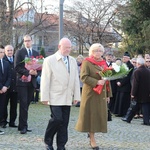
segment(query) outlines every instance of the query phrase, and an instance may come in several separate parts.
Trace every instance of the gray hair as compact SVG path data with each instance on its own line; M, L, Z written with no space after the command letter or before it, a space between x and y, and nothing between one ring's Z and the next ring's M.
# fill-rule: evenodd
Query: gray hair
M14 47L11 45L7 45L6 44L5 49L9 47L10 48L13 50L14 50Z
M137 58L136 62L138 63L136 64L143 65L145 64L145 59L141 57L140 57L138 58Z
M99 43L95 43L93 44L92 44L89 50L89 56L91 56L94 50L96 50L100 48L100 50L104 52L105 51L103 46Z

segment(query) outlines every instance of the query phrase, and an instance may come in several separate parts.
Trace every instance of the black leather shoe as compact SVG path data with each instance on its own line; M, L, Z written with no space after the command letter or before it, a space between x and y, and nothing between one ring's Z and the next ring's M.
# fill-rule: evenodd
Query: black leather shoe
M9 124L9 127L17 128L18 126L14 124Z
M28 132L26 131L28 130L24 129L20 131L20 134L26 134Z
M53 146L46 145L46 150L54 150Z
M92 149L95 150L99 150L99 147L98 146L94 147L91 146Z
M129 119L128 121L127 118L123 117L125 118L121 118L121 120L126 122L129 123L130 123Z
M1 127L4 128L8 127L7 126L7 123L9 122L5 121L1 123Z
M27 128L27 132L32 132L32 130L28 129Z

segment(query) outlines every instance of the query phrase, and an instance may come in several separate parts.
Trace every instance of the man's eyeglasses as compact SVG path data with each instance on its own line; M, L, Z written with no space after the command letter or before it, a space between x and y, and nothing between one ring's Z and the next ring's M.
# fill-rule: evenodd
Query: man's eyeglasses
M32 40L24 40L24 42L30 42Z
M0 52L0 53L4 53L5 52Z
M8 52L14 51L12 50L5 50Z
M146 62L150 62L150 61L146 61Z
M92 50L95 52L102 52L104 51L98 50Z

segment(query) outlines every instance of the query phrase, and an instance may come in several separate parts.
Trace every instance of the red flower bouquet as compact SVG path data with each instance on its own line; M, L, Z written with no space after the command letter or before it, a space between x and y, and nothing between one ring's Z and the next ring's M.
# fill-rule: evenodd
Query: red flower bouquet
M107 67L105 64L102 68L101 66L101 71L97 73L101 76L101 78L104 80L106 80L106 87L107 91L111 90L109 88L109 83L110 85L109 81L119 79L124 77L128 75L128 74L131 70L130 68L130 71L126 64L123 63L123 64L112 63L112 66L111 67ZM103 85L97 85L97 86L92 89L96 92L96 93L101 94L103 87Z
M38 55L35 59L33 56L29 57L25 57L24 61L22 62L25 62L25 68L28 70L33 70L31 69L36 70L42 70L42 66L44 59L44 58L41 54L39 57ZM28 76L28 77L24 75L21 77L22 82L30 82L31 80L31 75Z
M27 57L26 56L24 61L25 63L25 68L28 70L32 70L30 69L37 70L42 70L42 66L44 59L44 58L42 55L38 56L35 58L32 56L31 58Z

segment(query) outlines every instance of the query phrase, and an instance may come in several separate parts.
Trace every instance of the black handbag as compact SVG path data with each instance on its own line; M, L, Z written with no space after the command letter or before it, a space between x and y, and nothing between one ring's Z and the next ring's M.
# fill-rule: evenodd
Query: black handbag
M138 107L138 103L137 103L136 99L131 99L130 106L128 109L125 117L128 121L129 122L132 120L136 113Z
M131 99L130 106L131 109L135 109L136 105L137 105L137 101L135 99Z

